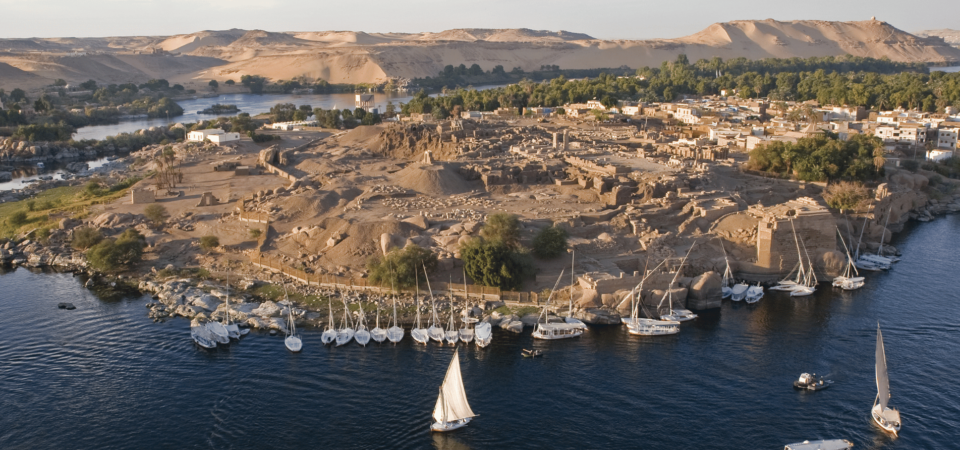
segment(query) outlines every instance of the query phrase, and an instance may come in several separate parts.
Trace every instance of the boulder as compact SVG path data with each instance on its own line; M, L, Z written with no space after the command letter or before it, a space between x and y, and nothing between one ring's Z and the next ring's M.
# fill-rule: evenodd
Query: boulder
M429 223L424 216L417 215L403 220L402 222L411 224L422 230L425 230L429 228Z
M539 314L535 313L531 313L525 315L520 319L525 327L532 327L536 325L539 319Z
M601 294L601 300L602 306L607 307L612 307L610 308L616 307L619 302L617 300L619 299L613 294Z
M514 320L509 322L509 323L505 321L501 322L500 327L503 329L517 334L522 333L524 326L522 321Z
M576 312L574 316L587 324L594 325L616 325L621 324L621 315L612 309L602 308L588 308Z
M203 295L192 300L190 304L196 306L200 307L208 311L215 311L220 304L220 301L215 297L211 295Z
M838 251L830 251L832 252L827 252L821 255L821 267L823 268L827 275L836 276L843 272L847 261L846 255Z
M0 182L8 182L12 181L12 173L10 172L0 172Z
M380 237L380 245L382 253L384 256L388 254L390 250L394 247L393 238L391 234L387 233L383 233Z
M687 307L699 310L715 308L720 308L722 295L721 289L722 277L715 272L710 271L693 278L690 282L690 288L687 295Z
M248 318L246 322L251 328L258 329L265 329L268 327L268 323L263 319L259 317L253 316Z
M580 308L594 308L602 306L600 295L595 290L589 289L584 289L581 298L577 301L576 305Z
M276 317L280 315L281 309L275 302L267 300L263 303L256 309L251 311L251 314L265 318L270 317Z

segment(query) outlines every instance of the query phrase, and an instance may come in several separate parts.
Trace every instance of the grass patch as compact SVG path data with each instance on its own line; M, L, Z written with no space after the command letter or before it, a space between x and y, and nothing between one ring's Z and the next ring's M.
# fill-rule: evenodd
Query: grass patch
M536 313L540 313L540 308L536 306L525 306L514 308L505 305L495 309L494 311L502 315L516 314L517 316L522 317L527 314Z
M165 268L158 271L156 275L158 279L165 279L173 277L178 278L196 278L202 280L206 280L211 279L211 274L206 268L187 268L175 269L171 270Z

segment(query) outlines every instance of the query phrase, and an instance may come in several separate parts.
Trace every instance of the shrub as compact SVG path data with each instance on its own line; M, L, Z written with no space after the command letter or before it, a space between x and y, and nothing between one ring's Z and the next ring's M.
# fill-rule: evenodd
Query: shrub
M822 195L824 199L831 208L843 210L857 210L864 206L870 197L870 192L863 184L854 182L840 182L828 185Z
M258 228L253 228L249 229L249 234L252 239L259 239L262 233L262 230Z
M98 228L91 227L85 227L74 230L71 244L76 249L81 250L85 250L92 247L102 241L103 238Z
M28 201L27 201L26 205L27 205L28 210L32 212L37 210L36 209L37 201L32 199Z
M8 220L11 225L18 227L23 225L27 223L28 219L27 213L24 211L17 211L12 214Z
M418 279L422 284L425 280L424 267L428 273L433 272L437 265L437 254L418 246L412 245L402 249L393 249L384 257L378 257L371 258L367 265L370 276L371 283L402 289L413 287Z
M208 235L206 236L202 236L199 243L201 248L206 251L209 251L219 246L219 240L216 236Z
M461 253L464 263L465 272L478 284L498 287L505 290L515 290L520 288L524 279L532 275L533 271L533 265L529 255L509 246L503 241L478 238L470 241L461 247Z
M911 172L915 172L919 169L920 165L918 161L910 159L906 159L904 160L900 160L900 167Z
M86 254L88 261L93 268L106 272L116 271L130 266L140 262L145 244L142 236L135 229L128 229L116 239L105 239L87 250Z
M144 210L144 215L157 226L161 226L168 216L168 212L164 206L157 204L149 204Z
M555 258L561 255L566 250L567 244L567 232L562 228L553 226L542 229L536 236L533 241L532 249L535 256L546 259Z
M497 213L488 216L485 224L481 231L481 235L486 239L490 241L498 241L503 243L510 248L519 248L520 232L520 226L519 221L516 215L505 213Z

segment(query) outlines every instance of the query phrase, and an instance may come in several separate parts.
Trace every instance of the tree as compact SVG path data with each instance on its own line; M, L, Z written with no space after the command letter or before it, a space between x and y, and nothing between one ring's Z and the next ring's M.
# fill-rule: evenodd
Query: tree
M419 276L419 280L422 284L425 280L424 271L425 266L427 273L433 272L437 265L437 255L424 248L415 245L411 245L401 249L394 248L383 257L378 256L371 258L366 265L370 275L371 283L403 289L413 287Z
M822 195L827 204L834 209L856 211L868 205L870 197L870 192L862 183L842 181L838 183L833 183L827 186Z
M229 79L225 81L225 85L231 86L235 85L235 81L231 79Z
M217 91L219 86L219 83L215 80L210 80L208 84L213 91Z
M244 86L249 88L251 93L258 94L262 94L266 79L260 76L254 75L243 75L241 78L241 84Z
M501 242L509 248L516 249L520 247L520 224L517 216L509 213L496 213L487 217L486 223L481 230L481 236L487 240Z
M259 239L262 233L262 230L258 228L253 228L249 229L249 234L252 239Z
M881 145L873 149L873 163L875 168L878 173L883 169L886 162L885 154L885 150Z
M73 231L71 245L78 250L85 250L97 244L102 241L103 237L98 228L90 227L82 227Z
M176 155L172 147L168 146L162 150L160 154L156 156L154 161L157 168L156 181L158 190L169 189L175 188L178 183L182 181L183 176L180 170Z
M134 229L130 228L125 231L116 239L105 239L87 250L86 254L88 261L93 268L106 272L111 272L129 267L140 262L145 245L144 238Z
M533 272L533 265L529 255L511 248L502 241L493 241L480 238L474 238L463 245L460 250L464 263L464 270L476 283L487 286L494 286L506 290L515 290L520 288L524 279L529 277Z
M200 248L205 251L209 251L219 246L220 245L218 237L210 235L202 236L199 241Z
M10 101L17 102L23 101L27 99L26 94L24 90L19 88L15 88L10 92L9 97Z
M567 249L567 233L565 229L555 226L543 228L535 237L532 246L533 254L538 257L546 259L555 258L561 255Z
M144 214L155 226L160 227L168 217L168 213L165 207L159 204L154 203L147 206L144 210Z
M274 122L288 122L294 120L295 114L298 110L296 106L292 103L278 103L270 109L270 114L272 114L274 118Z
M54 85L55 86L59 87L63 87L67 85L67 82L63 79L58 78L58 79L55 80Z

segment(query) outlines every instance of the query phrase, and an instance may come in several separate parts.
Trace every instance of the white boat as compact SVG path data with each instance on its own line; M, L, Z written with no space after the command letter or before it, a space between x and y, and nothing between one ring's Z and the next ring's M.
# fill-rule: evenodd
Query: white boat
M430 339L426 329L422 328L421 322L419 290L418 271L415 271L416 289L415 305L416 313L416 322L415 326L411 331L411 337L418 343L426 345Z
M662 335L668 335L677 334L680 330L680 322L670 320L642 318L637 318L634 322L627 327L629 333L635 335L651 336Z
M722 241L718 238L720 241L721 247L724 254L725 262L725 269L722 277L721 286L722 299L730 298L733 294L733 285L734 283L732 271Z
M452 296L451 301L450 320L447 328L445 332L445 340L447 344L454 345L459 341L459 334L458 330L455 325L454 312L453 307Z
M749 285L742 283L738 283L730 288L730 296L731 300L736 301L741 301L745 299L746 293L749 288Z
M796 283L790 291L790 296L807 296L812 294L816 291L816 287L818 283L815 273L812 261L803 243L802 239L798 238L794 226L792 219L791 224L798 252L799 269ZM807 257L807 266L804 266L803 258L804 252ZM803 247L803 253L801 253L801 244Z
M463 317L461 318L462 326L458 331L458 337L463 343L468 344L473 341L475 336L474 329L470 327L470 324L474 324L478 322L478 319L469 316L469 310L465 308L463 312ZM466 301L465 305L469 303L469 293L466 281L465 269L463 269L465 296Z
M845 249L845 253L847 257L847 262L844 271L841 275L834 278L832 282L832 286L847 290L854 290L863 287L865 283L864 277L860 277L853 259L838 228L837 227L838 234Z
M831 439L829 440L803 441L798 443L794 443L785 445L784 450L845 450L853 448L854 444L848 440L840 439Z
M435 298L434 300L432 289L429 282L429 278L426 274L425 266L424 269L426 280L430 294L431 302L431 312L432 310L431 324L426 331L429 338L437 342L442 344L444 339L444 331L442 327L438 326L439 321L436 310Z
M209 331L205 326L197 324L191 326L191 337L196 344L206 349L212 349L217 347L217 342Z
M461 374L459 358L459 351L456 349L447 371L442 384L439 389L439 395L433 413L434 422L429 429L435 432L446 432L458 429L468 424L476 415L470 407L466 396Z
M344 318L340 328L337 333L335 344L338 347L346 344L353 340L355 333L353 326L348 314L349 310L345 297L344 300Z
M873 271L878 271L889 270L891 267L891 261L888 259L883 257L860 253L860 249L868 218L865 216L859 240L854 254L854 258L856 267L862 270ZM882 245L882 237L881 239L881 247Z
M359 318L357 322L356 330L354 335L354 339L362 346L366 346L369 342L371 338L371 334L366 325L365 320L365 314L362 308L362 303L358 302L359 312Z
M586 324L573 316L572 308L573 290L575 283L575 251L571 251L571 283L570 294L568 304L568 313L566 317L564 317L564 322L568 324L579 326L585 331L587 330Z
M751 304L758 302L764 296L764 292L763 287L762 288L759 283L754 286L750 286L747 290L745 297L746 303Z
M662 266L666 263L666 259L660 262L652 271L648 271L646 265L644 269L644 275L641 280L621 302L618 306L618 309L629 299L631 303L631 313L629 317L621 317L621 323L629 327L637 321L639 317L639 311L641 306L643 286L646 280ZM646 315L646 308L644 307L644 309Z
M489 345L492 341L492 327L490 323L486 322L479 322L475 327L475 338L474 340L478 347L483 348Z
M682 322L692 320L697 318L698 316L691 311L683 308L674 308L672 301L672 288L677 278L681 272L687 258L695 245L695 241L682 260L680 265L663 298L658 306L658 312L659 312L664 300L668 300L668 309L667 313L660 316L660 320Z
M330 345L336 340L338 333L334 326L334 319L332 311L332 298L328 298L328 302L329 318L325 328L321 336L321 340L324 345Z
M564 271L561 271L560 275L545 303L532 334L533 338L545 340L554 340L578 337L583 334L584 328L578 325L564 322L550 322L546 314L548 308L553 295L555 292L561 278L563 277Z
M223 319L222 323L224 327L227 331L229 338L234 339L239 339L241 336L241 332L238 325L234 323L232 323L230 315L229 296L230 288L229 283L229 279L228 277L227 288L227 295L225 300L224 309Z
M222 323L214 321L209 321L204 324L204 326L210 333L214 340L221 344L230 344L230 339L229 334L227 330Z
M287 333L284 342L287 349L292 352L300 352L302 348L302 342L300 338L296 333L294 317L292 312L293 306L286 297L286 291L285 294L285 298L287 305L288 315L287 322Z
M399 342L403 339L404 333L404 329L398 326L397 323L396 297L394 297L393 304L393 325L386 330L386 334L387 338L391 342L395 344Z
M891 396L883 340L879 325L878 323L877 341L876 344L876 365L875 369L877 389L878 393L871 411L872 418L881 428L896 435L899 433L901 426L900 414L898 410L889 407L888 403Z
M378 302L376 312L376 325L374 329L370 330L370 335L373 340L379 343L381 343L387 339L387 333L385 329L380 328L379 320L380 316L380 306Z

